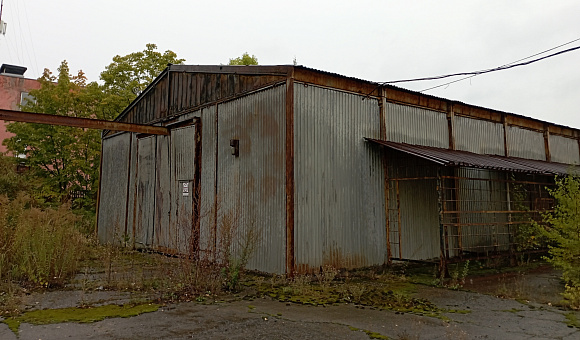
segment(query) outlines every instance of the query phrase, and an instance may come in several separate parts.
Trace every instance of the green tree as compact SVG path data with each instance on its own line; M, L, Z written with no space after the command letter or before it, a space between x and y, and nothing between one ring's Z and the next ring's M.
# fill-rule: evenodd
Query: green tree
M42 179L42 183L37 190L38 197L49 203L63 203L79 192L87 202L95 202L98 179L98 169L100 158L100 131L61 126L15 122L8 125L7 130L16 135L4 141L8 149L16 153L26 155L26 162L33 174ZM22 109L26 111L65 116L88 118L101 118L103 114L99 106L102 95L96 83L87 84L85 76L81 70L74 76L70 74L67 62L63 61L58 69L58 75L54 75L46 68L39 80L42 88L29 92L37 101L27 103ZM83 198L79 201L82 205Z
M251 56L246 52L244 52L241 57L230 59L228 65L258 65L258 60L256 56L255 55L251 55Z
M113 57L113 62L108 65L100 75L103 85L103 92L107 94L106 102L108 118L113 119L127 106L170 64L181 64L186 60L178 58L175 52L168 50L163 53L156 51L157 47L155 44L147 44L143 51L131 53L124 56L118 56Z
M63 61L58 70L58 74L54 75L47 68L39 79L42 88L29 92L37 101L28 103L21 108L26 111L66 116L104 119L109 120L115 117L166 67L168 63L178 64L183 62L173 51L157 52L155 44L147 44L145 50L124 56L115 56L112 63L101 73L102 86L94 82L88 83L83 71L71 76L67 62ZM94 211L98 186L101 139L99 130L17 122L9 124L8 130L16 135L4 142L8 149L17 154L25 154L31 173L42 180L36 191L37 198L49 203L57 204L68 201L78 193L82 193L81 198L75 199L75 207L83 206Z

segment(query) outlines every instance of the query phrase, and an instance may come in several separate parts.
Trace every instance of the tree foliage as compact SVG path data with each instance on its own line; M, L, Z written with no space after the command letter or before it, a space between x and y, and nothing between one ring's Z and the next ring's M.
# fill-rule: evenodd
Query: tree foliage
M230 59L228 65L258 65L258 60L256 56L254 55L249 56L248 52L244 52L241 57Z
M566 282L566 292L562 295L571 302L571 306L575 308L580 308L580 178L573 176L568 176L556 179L556 188L549 190L555 201L555 206L553 212L545 213L544 220L547 224L547 228L542 228L543 233L551 242L548 261L563 271L563 277Z
M98 175L100 139L99 131L62 126L15 122L8 125L7 130L16 135L4 142L10 151L26 155L26 162L32 172L43 180L39 190L39 196L49 203L58 203L66 201L75 195L80 195L93 202L96 197ZM36 102L29 102L23 107L24 111L34 112L65 116L88 118L101 118L102 114L99 105L102 96L96 83L87 84L85 75L80 71L74 76L70 74L67 62L63 61L58 69L58 75L53 75L47 68L39 80L42 87L29 93L36 98Z
M124 56L115 56L112 63L101 73L102 86L95 82L89 83L81 70L73 76L66 61L62 62L56 75L47 68L39 79L41 89L29 91L36 101L27 103L21 108L25 111L65 116L111 120L121 113L124 108L170 63L176 64L184 62L173 51L157 52L155 44L147 44L145 50ZM44 202L57 204L68 201L75 197L74 206L94 210L97 196L101 144L100 131L62 126L14 122L8 125L7 129L16 135L4 141L9 150L16 154L26 154L25 161L33 175L41 179L41 184L36 189L36 198Z
M28 192L39 184L36 178L30 175L26 170L21 173L18 173L17 168L20 161L18 158L0 155L0 196L3 195L11 200L15 199L18 194L22 192Z
M100 74L100 78L103 82L103 92L108 95L108 104L111 111L117 114L134 100L138 94L142 92L169 64L180 64L184 62L184 59L179 59L174 51L168 50L163 53L156 51L157 47L155 44L147 44L143 51L131 53L124 56L118 56L113 57L113 62L106 67L104 71Z

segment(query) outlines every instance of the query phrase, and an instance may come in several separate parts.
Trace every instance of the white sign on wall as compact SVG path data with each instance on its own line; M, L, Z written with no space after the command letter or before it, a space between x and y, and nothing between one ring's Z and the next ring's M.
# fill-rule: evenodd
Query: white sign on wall
M182 182L182 196L187 197L185 196L189 196L189 182Z

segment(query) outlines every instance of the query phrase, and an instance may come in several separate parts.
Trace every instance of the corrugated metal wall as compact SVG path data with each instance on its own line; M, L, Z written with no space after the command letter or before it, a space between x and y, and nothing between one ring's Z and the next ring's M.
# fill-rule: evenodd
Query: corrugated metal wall
M234 73L223 73L187 72L171 71L161 78L154 87L140 97L137 103L125 111L119 121L125 122L145 124L165 118L184 110L188 110L223 99L261 88L266 85L285 80L286 74L277 74L246 75Z
M544 141L543 133L513 126L509 126L507 129L508 152L510 157L516 157L540 160L546 160Z
M213 102L219 99L227 98L232 96L259 88L267 84L285 80L285 75L246 75L233 73L215 74L206 73L178 72L172 71L170 76L171 80L170 112L174 113L196 107L206 103Z
M460 178L458 196L460 201L457 210L461 210L460 220L463 225L461 232L461 241L463 252L485 253L491 251L506 251L510 242L509 225L506 225L507 219L507 213L493 213L509 211L507 204L507 191L505 173L487 170L466 168L457 169L457 174Z
M137 219L137 175L136 177L137 171L137 134L131 132L131 144L130 163L129 167L130 171L129 179L127 213L127 240L129 245L133 245L135 240L135 234Z
M449 134L447 118L445 113L392 103L386 103L385 123L387 134L387 140L397 142L444 148L449 148Z
M191 238L197 235L192 235L193 225L193 216L194 192L197 188L194 187L195 167L195 151L196 147L195 136L196 125L188 126L171 130L171 142L172 146L171 163L172 180L167 186L172 188L173 192L172 198L173 206L172 212L171 235L173 242L172 248L183 254L189 254L193 250L189 247L199 240Z
M201 199L200 206L200 250L210 257L214 254L217 240L215 230L215 225L216 171L216 151L217 141L216 137L217 133L216 106L212 106L201 110L201 122L202 136L201 141L202 145L201 150L201 165L200 195Z
M136 175L137 179L136 210L135 214L136 218L135 239L135 243L136 247L150 247L153 243L155 200L155 187L156 165L155 157L156 153L156 136L148 136L146 137L137 139L137 160Z
M364 142L363 137L380 138L380 115L377 101L361 96L323 88L296 83L294 88L295 208L295 260L299 270L318 270L320 266L328 264L337 267L357 267L384 263L386 254L384 175L380 151Z
M218 105L218 165L217 172L218 228L217 239L218 247L228 224L237 228L233 249L240 252L240 242L252 231L259 235L257 247L248 264L248 268L275 273L285 273L285 234L286 230L285 213L285 111L286 87L281 85ZM232 155L231 139L239 139L239 157Z
M481 154L487 154L504 155L504 148L503 125L487 121L458 116L456 115L454 129L456 149Z
M168 89L167 88L168 84L167 77L162 77L154 88L149 91L127 112L126 116L119 120L123 122L144 124L168 115L167 93Z
M555 135L550 135L549 138L550 151L551 161L569 164L580 164L580 157L578 141L574 139L564 137Z
M399 185L400 195L401 223L401 242L402 258L406 259L423 260L433 259L438 257L440 253L440 237L439 226L438 201L436 186L436 180L422 180L420 181L400 181Z
M427 260L439 257L440 253L440 241L438 196L436 179L438 167L428 161L393 150L385 151L388 157L389 189L389 225L391 252L393 258L420 260ZM431 178L425 179L404 180L404 178Z
M131 139L131 133L124 133L113 136L102 141L102 146L103 150L102 157L101 181L98 226L98 235L100 243L119 243L124 236L126 223L126 203L128 194L127 189L130 169Z
M174 225L170 220L171 202L171 189L170 152L170 142L174 141L167 136L160 135L156 137L156 149L155 162L156 166L155 181L155 187L154 191L155 195L154 226L154 239L153 243L154 247L171 248L175 246L172 239L171 227Z

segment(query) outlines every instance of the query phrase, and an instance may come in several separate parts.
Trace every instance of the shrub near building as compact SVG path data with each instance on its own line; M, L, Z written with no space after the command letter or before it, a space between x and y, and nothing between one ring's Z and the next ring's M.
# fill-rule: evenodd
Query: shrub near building
M549 252L550 256L548 259L554 266L563 270L563 278L566 283L566 290L563 295L570 307L576 309L580 309L580 177L574 176L568 176L556 179L556 187L550 191L556 202L553 212L544 214L544 220L549 226L541 229L543 234L550 240L551 244Z

